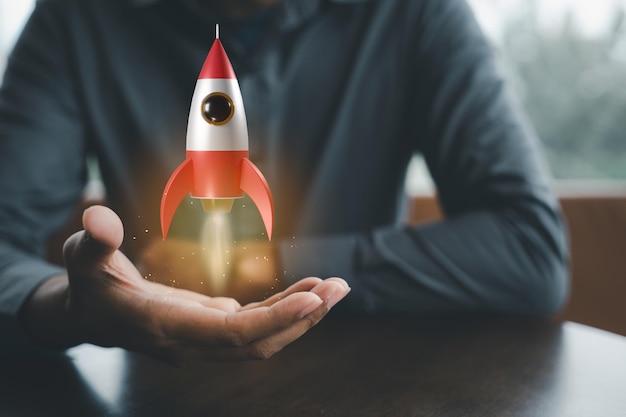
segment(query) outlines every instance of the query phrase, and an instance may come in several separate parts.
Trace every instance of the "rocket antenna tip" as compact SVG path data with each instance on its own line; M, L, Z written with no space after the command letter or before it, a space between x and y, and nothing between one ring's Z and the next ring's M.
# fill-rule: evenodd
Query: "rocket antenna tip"
M216 24L215 31L215 38L218 39L219 39L219 24Z

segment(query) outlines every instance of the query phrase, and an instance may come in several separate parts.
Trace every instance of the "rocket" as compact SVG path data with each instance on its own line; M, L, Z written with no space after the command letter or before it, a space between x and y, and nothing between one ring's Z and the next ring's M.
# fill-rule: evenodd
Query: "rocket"
M173 216L182 200L190 193L192 198L200 199L204 211L208 213L227 213L231 211L234 200L247 194L258 208L269 239L271 240L274 212L272 195L268 184L262 173L249 159L248 135L246 118L241 92L232 66L219 38L219 28L216 26L216 37L200 72L193 95L189 114L186 141L186 158L171 175L163 192L160 209L160 217L163 240L166 239Z

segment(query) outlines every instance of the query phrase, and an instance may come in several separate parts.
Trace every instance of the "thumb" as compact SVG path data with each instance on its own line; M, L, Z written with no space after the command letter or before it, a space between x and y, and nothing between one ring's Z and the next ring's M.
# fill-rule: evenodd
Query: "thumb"
M123 239L123 226L119 217L110 209L106 207L96 205L86 209L83 214L83 226L85 230L76 233L66 240L63 249L65 263L68 269L84 266L88 266L105 261L120 247Z

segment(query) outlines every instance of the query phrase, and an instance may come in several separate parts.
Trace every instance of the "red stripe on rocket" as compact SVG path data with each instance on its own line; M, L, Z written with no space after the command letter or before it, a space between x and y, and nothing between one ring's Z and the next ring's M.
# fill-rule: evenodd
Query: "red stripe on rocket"
M260 171L249 159L247 123L240 89L231 64L219 39L216 38L203 65L195 88L189 115L187 134L186 159L173 173L165 187L161 201L160 216L163 239L166 239L171 222L177 208L186 195L190 194L194 198L215 200L241 198L244 193L248 194L259 210L270 241L273 227L273 201L269 185Z

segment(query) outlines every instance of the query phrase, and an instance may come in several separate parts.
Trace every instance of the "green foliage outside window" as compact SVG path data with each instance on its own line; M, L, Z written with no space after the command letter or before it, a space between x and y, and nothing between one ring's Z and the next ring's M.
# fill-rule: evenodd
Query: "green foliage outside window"
M603 35L592 37L582 35L571 15L558 27L548 30L537 22L537 7L535 2L530 2L505 25L498 49L515 93L533 124L544 146L544 151L555 179L626 179L626 20L623 7L616 6L610 26L606 28Z

